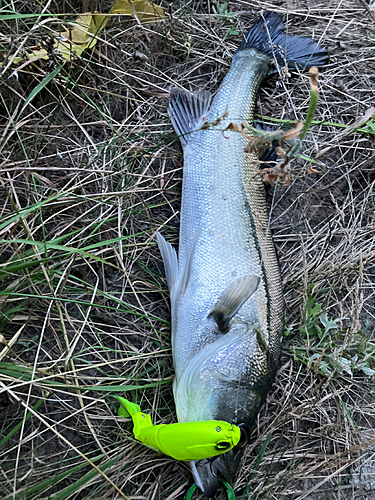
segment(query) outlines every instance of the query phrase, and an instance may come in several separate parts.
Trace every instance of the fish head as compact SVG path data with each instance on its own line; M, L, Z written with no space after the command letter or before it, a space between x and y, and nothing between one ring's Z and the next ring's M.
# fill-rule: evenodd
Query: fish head
M267 335L263 333L258 325L249 325L242 321L232 324L229 332L224 335L218 335L214 342L206 346L189 361L175 389L175 399L179 421L222 420L241 426L242 434L240 441L233 449L221 455L198 461L191 462L192 472L196 483L206 496L212 497L219 485L218 477L222 477L229 483L233 481L258 413L271 384L276 369L267 346Z
M249 441L251 431L254 426L255 420L263 400L262 395L255 394L252 400L253 404L248 404L249 414L253 418L238 416L234 419L241 430L241 438L237 445L230 450L223 454L206 459L190 462L190 466L195 483L208 498L213 498L217 490L220 485L219 478L222 478L229 483L233 483L240 465L243 455L244 450ZM215 419L222 419L226 411L223 413L219 411L215 414ZM241 419L246 422L240 422Z
M244 424L240 424L241 434L241 438L237 445L229 451L224 454L207 459L189 462L195 483L208 498L213 498L220 484L219 479L220 477L229 483L233 482L242 459L244 449L248 442L250 434L250 429Z
M214 498L220 484L219 478L225 479L228 483L232 483L239 467L243 454L243 450L236 447L223 455L202 460L189 462L195 483L207 498Z

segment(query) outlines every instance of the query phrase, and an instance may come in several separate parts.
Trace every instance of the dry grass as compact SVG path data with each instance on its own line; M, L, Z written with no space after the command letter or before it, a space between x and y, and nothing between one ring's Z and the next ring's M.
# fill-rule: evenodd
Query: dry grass
M310 284L328 316L340 318L338 339L357 350L355 332L363 330L369 362L375 345L375 305L374 131L353 134L335 143L340 129L335 124L353 124L374 102L374 23L362 2L281 1L277 2L232 1L227 8L233 15L216 16L213 3L199 0L174 2L166 19L153 26L142 26L123 18L112 18L94 49L72 64L68 64L28 103L28 96L53 68L44 63L27 65L14 76L10 67L1 80L0 176L1 196L0 323L5 342L0 353L0 497L11 499L182 499L191 480L187 466L147 449L132 440L131 427L117 418L115 394L127 395L152 414L155 423L175 421L171 384L173 373L170 351L168 295L160 256L155 244L155 230L166 224L169 240L177 244L183 155L167 118L167 92L171 84L216 92L241 36L233 35L234 27L242 35L261 8L285 15L289 33L314 36L330 51L331 61L320 77L321 97L315 119L325 122L313 126L306 137L303 155L313 158L328 145L333 147L320 157L322 175L307 175L307 161L299 159L292 164L296 180L288 190L277 185L269 194L275 242L278 247L285 288L288 334L278 376L258 419L258 424L235 486L243 499L319 499L374 498L363 465L366 460L370 474L374 439L374 380L360 372L327 378L318 374L319 363L309 367L295 359L296 346L309 351L310 347L297 333ZM298 75L277 84L267 83L260 92L258 110L263 116L284 120L304 119L308 106L309 86L307 77ZM50 22L31 31L36 19L26 18L3 23L0 43L4 52L47 41ZM78 13L82 8L80 2L32 3L15 0L12 5L17 12ZM107 3L98 7L108 12Z

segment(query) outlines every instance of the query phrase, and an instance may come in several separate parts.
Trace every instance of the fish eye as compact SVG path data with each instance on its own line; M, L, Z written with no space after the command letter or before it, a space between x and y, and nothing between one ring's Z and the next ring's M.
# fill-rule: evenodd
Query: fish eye
M248 432L243 424L241 424L237 427L239 427L241 432L240 437L240 439L236 446L240 448L244 447L248 444L249 438Z
M216 444L216 448L219 450L223 450L227 449L232 445L228 442L224 441L221 441Z

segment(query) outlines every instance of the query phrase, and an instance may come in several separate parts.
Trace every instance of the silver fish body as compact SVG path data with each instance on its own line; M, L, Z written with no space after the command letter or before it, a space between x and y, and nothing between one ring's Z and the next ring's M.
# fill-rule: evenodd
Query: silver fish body
M184 166L178 262L174 249L158 233L158 242L163 258L171 295L172 323L172 348L175 371L174 396L179 421L223 420L244 426L249 434L274 377L279 357L284 317L284 305L279 267L269 226L264 187L259 171L258 157L245 151L248 141L232 124L252 123L254 105L259 86L268 73L272 52L269 46L269 35L279 44L286 44L282 21L276 14L269 13L254 25L234 56L231 67L211 105L209 92L190 93L175 88L171 90L170 116L184 148ZM210 497L218 487L217 474L230 481L236 471L242 452L238 447L215 459L192 463L193 476L198 486ZM298 37L288 37L300 44L293 54L299 65L305 65L308 56L315 65L326 61L325 51L311 40ZM315 58L311 58L312 46L317 53Z
M258 387L260 380L269 381L279 356L281 332L283 324L283 300L279 268L268 224L264 187L255 156L244 151L248 141L241 133L225 129L231 123L240 124L251 120L258 85L268 71L269 58L253 49L237 53L231 68L214 100L206 118L209 123L224 115L228 115L211 129L195 131L190 135L184 148L184 167L179 250L179 274L185 269L194 237L199 232L191 267L188 286L173 311L172 346L176 373L175 396L178 419L182 421L221 419L236 422L249 418L254 422L254 415L259 409ZM223 334L218 331L213 318L208 318L220 295L234 280L248 276L260 277L258 288L233 317L229 333Z

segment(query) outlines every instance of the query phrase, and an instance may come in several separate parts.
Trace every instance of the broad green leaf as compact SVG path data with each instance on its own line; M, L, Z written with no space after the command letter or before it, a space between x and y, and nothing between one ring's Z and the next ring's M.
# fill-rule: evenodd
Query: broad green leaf
M330 320L327 315L327 314L324 313L320 315L320 318L319 318L325 329L326 334L328 331L338 329L338 319L336 319Z

